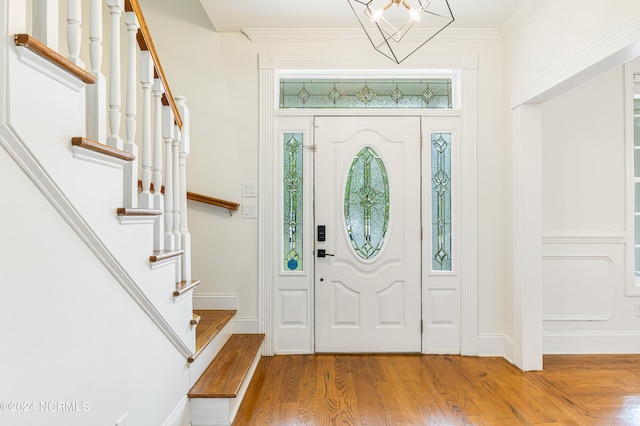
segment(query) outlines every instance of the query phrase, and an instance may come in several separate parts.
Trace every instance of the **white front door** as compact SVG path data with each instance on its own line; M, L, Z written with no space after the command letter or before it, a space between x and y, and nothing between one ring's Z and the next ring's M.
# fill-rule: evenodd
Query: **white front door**
M420 117L315 117L315 221L316 227L315 270L315 352L421 352L421 183Z

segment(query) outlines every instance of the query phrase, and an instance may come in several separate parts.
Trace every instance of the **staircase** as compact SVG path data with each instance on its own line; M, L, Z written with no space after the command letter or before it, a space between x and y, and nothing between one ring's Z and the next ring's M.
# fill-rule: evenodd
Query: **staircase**
M260 358L260 348L264 339L263 334L232 334L233 325L231 321L236 311L210 311L194 311L200 318L196 335L196 353L189 359L191 376L193 383L188 395L190 400L191 425L195 426L231 424L247 389Z
M231 424L258 364L264 335L235 333L233 318L236 311L193 311L192 294L201 281L191 278L191 247L187 219L187 198L220 206L231 212L238 209L238 204L186 192L186 158L189 152L189 117L185 99L172 96L137 0L80 1L67 0L66 15L62 20L67 27L69 56L65 57L47 45L57 45L57 40L40 40L27 33L16 34L13 45L3 45L11 75L20 76L15 82L4 75L11 89L11 125L1 127L0 143L115 279L181 355L185 364L168 366L188 378L188 388L181 389L190 411L177 407L166 425L214 425ZM116 44L110 52L111 68L107 77L101 71L102 30L90 25L90 71L85 70L83 61L79 58L82 8L89 10L92 24L103 21L103 7L113 17L125 16L129 62L125 73L119 68L120 46ZM46 9L47 1L33 1L32 8L46 7L34 15L34 32L42 25L48 29L38 33L48 37L57 37L60 11ZM19 16L27 1L10 0L13 16ZM121 78L126 81L127 105L120 105ZM113 34L120 33L119 20L111 19ZM141 126L140 150L136 139L136 124ZM135 99L142 94L140 115ZM0 0L0 6L7 8L7 0ZM33 116L42 118L34 127ZM12 22L18 31L27 29ZM121 116L125 124L120 136Z
M230 425L238 410L260 359L260 349L264 338L264 334L235 334L232 320L237 312L233 310L193 310L188 323L195 332L195 350L187 359L189 366L190 389L188 395L190 402L190 425L195 426ZM149 258L149 265L155 265L175 261L184 254L184 250L156 250ZM116 212L118 216L131 218L160 217L162 210L134 208L118 208ZM178 281L172 294L175 301L191 295L194 289L200 284L200 280ZM115 149L102 151L103 155L118 158L126 157L126 152ZM192 303L189 297L185 302Z

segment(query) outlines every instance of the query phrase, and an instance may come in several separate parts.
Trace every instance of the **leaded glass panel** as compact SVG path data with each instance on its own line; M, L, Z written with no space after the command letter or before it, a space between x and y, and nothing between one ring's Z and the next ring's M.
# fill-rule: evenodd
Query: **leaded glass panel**
M452 239L451 210L451 133L432 133L431 138L431 169L432 191L432 270L437 271L452 271L452 264L451 243Z
M283 229L284 233L283 237L284 271L303 271L303 133L283 133L283 139Z
M447 78L440 79L322 79L281 79L280 84L280 108L390 108L400 109L405 108L452 108L452 80Z
M636 279L640 278L640 197L640 99L634 99L634 180L634 192L635 206L634 210L635 214L635 275Z
M374 149L367 147L361 150L354 158L350 167L345 190L344 201L344 210L346 226L352 246L357 255L364 259L372 259L379 253L384 242L389 222L389 201L390 197L388 177L384 163Z

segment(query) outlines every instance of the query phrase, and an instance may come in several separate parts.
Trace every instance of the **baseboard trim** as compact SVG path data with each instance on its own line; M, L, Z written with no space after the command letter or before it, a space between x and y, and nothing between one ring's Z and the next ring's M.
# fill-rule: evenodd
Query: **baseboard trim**
M163 424L163 426L187 426L190 424L189 417L189 399L185 395L170 414Z
M485 334L479 334L478 339L478 355L482 357L502 357L512 363L513 357L513 342L511 338L502 334L492 334L489 333Z
M231 293L193 293L193 308L196 310L237 310L238 304L238 298L237 294Z
M543 354L629 354L640 353L640 331L614 331L610 332L545 332L543 336Z
M258 318L234 318L232 321L235 326L236 333L241 334L252 334L259 333L259 323Z

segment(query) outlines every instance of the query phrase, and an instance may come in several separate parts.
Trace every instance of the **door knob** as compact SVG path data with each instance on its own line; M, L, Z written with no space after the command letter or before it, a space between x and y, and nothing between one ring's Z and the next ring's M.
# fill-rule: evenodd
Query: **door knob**
M334 256L334 254L326 253L326 250L324 249L318 249L317 252L317 257L322 258L326 257L327 256Z

